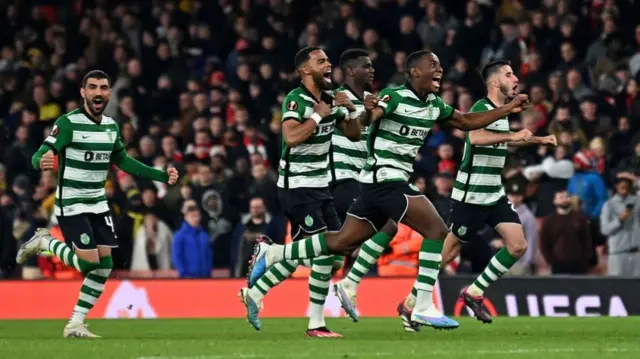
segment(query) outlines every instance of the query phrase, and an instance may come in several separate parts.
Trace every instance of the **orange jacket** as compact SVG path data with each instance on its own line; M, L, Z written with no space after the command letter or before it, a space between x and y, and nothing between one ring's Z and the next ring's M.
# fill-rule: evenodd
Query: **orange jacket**
M74 279L78 279L82 278L82 274L75 269L66 265L54 255L45 256L44 254L38 257L38 265L44 277L52 279L63 280ZM50 229L51 236L63 242L64 240L59 226L55 226Z
M378 272L379 276L415 276L418 272L418 259L422 241L422 236L404 224L399 224L397 233L390 245L392 252L381 256L378 262Z

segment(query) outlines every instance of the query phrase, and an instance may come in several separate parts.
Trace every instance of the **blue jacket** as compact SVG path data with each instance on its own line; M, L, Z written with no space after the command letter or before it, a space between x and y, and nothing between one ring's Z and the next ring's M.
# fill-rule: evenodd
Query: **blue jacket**
M212 249L207 231L201 227L194 228L185 221L179 229L174 235L172 247L172 261L181 278L189 277L192 278L210 278L213 265Z
M608 197L608 193L605 183L600 174L596 172L576 172L573 177L569 180L568 189L569 194L579 197L583 202L583 209L586 215L592 218L599 218L601 210Z

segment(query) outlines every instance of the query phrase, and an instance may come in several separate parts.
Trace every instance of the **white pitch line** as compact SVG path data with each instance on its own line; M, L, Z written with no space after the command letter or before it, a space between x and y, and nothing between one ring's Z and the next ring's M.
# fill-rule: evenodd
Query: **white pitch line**
M526 355L540 353L594 353L603 352L612 353L635 352L640 352L640 348L635 349L617 348L588 349L582 348L522 348L520 349L488 350L456 351L446 350L416 351L392 353L388 352L360 352L354 353L336 352L330 353L324 352L321 354L325 357L364 356L367 357L391 357L400 355L404 356L408 356L445 355L457 354L468 355L500 354L517 355ZM186 356L143 356L133 358L135 359L242 359L265 358L296 358L307 357L312 353L301 353L280 355L233 353L226 355Z

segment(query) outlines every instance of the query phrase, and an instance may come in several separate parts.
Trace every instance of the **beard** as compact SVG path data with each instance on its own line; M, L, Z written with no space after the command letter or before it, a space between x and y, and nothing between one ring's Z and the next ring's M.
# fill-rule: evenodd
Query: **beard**
M109 101L102 96L93 96L95 97L89 99L85 99L85 103L89 109L91 114L95 116L98 116L102 114L106 108L107 105Z
M509 101L513 99L518 94L514 92L513 93L513 88L505 84L500 84L500 91L505 97L507 101Z
M312 73L312 78L315 85L321 90L325 90L330 89L330 84L326 82L326 81L323 74L321 73L314 73L313 75Z

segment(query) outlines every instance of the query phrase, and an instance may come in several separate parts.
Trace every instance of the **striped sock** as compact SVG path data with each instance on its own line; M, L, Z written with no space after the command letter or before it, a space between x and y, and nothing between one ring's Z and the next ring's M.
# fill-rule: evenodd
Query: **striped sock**
M494 282L507 273L510 268L520 259L515 257L508 252L507 248L502 248L491 260L490 262L483 272L476 279L467 291L470 294L476 296L482 296L485 290Z
M321 256L313 259L312 270L309 279L310 303L310 314L309 329L314 329L326 326L324 315L324 303L329 291L330 282L334 259L334 256Z
M73 323L83 323L88 312L92 309L104 290L105 284L111 272L113 265L113 261L111 256L100 258L100 262L101 268L92 270L86 274L86 275L81 288L79 298L73 312L70 322Z
M259 278L257 282L249 290L250 297L256 301L260 301L271 289L286 279L294 272L299 264L297 260L284 260L276 263L268 269L263 276Z
M415 310L422 312L430 308L433 304L432 295L434 286L438 276L442 259L441 253L443 247L444 241L440 240L434 240L424 238L422 243L419 255L419 273L411 294L416 293L416 299Z
M335 272L338 271L344 267L345 256L335 255L332 257L334 258L332 270Z
M393 238L382 232L380 232L362 244L357 258L353 266L345 279L347 285L355 287L359 284L361 280L371 269L375 264L382 253L386 249Z
M101 263L97 263L86 261L78 257L71 248L70 248L64 243L54 238L51 238L48 245L48 250L50 251L63 262L68 266L72 266L79 271L85 274L93 270L101 268Z
M277 258L274 262L278 262L281 259L305 259L314 258L323 255L328 255L330 254L327 247L325 237L325 233L318 233L320 234L315 234L308 238L282 246L282 258ZM279 253L275 253L276 257Z

